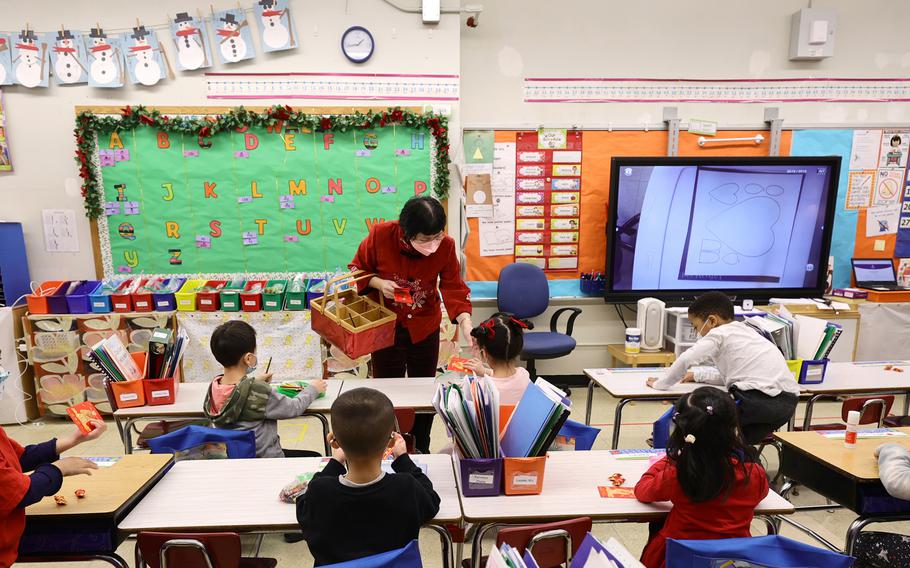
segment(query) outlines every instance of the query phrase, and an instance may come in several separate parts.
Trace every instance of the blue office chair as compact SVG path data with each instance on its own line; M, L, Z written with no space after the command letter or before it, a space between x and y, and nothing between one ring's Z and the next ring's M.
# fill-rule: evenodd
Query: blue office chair
M549 302L549 285L544 271L538 267L527 263L513 263L502 269L499 276L497 292L498 311L511 313L520 318L532 318L541 314L547 309ZM527 368L532 380L537 377L535 361L539 359L554 359L570 354L576 346L576 340L571 337L576 319L583 310L573 307L557 309L550 318L550 332L528 332L524 334L524 348L520 358L527 361ZM557 331L558 320L563 313L569 313L565 334Z

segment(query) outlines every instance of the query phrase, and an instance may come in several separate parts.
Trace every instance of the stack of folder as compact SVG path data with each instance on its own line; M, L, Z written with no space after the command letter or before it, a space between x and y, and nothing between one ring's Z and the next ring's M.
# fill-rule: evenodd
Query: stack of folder
M474 459L497 458L501 457L500 445L498 432L500 404L498 391L489 377L466 376L461 384L440 384L434 396L433 403L437 413L442 419L454 441L456 449L462 458Z
M185 331L181 329L175 337L171 330L157 327L153 332L149 342L148 359L148 378L173 378L188 344L188 337Z
M128 381L141 379L144 375L144 369L140 369L122 342L119 336L115 334L96 343L91 349L89 354L104 374L114 381Z
M588 533L569 563L569 568L645 568L617 541L612 537L605 543ZM500 547L494 547L489 556L486 568L536 568L540 565L528 550L522 555L507 543L503 543Z
M542 378L537 378L535 382L529 385L522 396L502 434L501 444L504 457L536 457L545 455L569 416L571 404L565 393Z
M744 322L777 346L787 360L801 359L806 360L822 360L828 358L838 339L843 332L843 328L838 324L814 317L791 314L783 305L779 313L747 318Z

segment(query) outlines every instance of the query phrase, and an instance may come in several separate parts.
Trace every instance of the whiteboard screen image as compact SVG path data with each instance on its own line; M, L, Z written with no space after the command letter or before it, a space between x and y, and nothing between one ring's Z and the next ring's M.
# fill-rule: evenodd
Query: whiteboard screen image
M639 164L647 159L628 159L630 163L624 166L615 164L616 185L611 264L612 291L653 291L768 288L777 289L813 288L827 268L820 259L827 248L825 225L832 189L832 166L788 163L761 165L726 163L697 164L695 160L679 165Z

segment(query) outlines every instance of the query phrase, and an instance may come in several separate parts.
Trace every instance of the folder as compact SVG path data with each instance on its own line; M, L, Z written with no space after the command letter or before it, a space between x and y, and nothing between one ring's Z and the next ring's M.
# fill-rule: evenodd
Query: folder
M561 426L569 416L569 401L557 393L557 389L541 378L528 386L513 413L503 433L501 442L503 457L534 457L545 451L549 446L545 444L548 438L551 444Z

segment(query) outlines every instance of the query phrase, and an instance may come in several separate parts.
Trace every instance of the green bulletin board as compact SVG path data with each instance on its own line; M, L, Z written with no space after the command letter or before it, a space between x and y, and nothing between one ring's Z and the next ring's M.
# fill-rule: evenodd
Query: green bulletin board
M404 201L431 188L432 137L427 130L396 124L373 129L323 132L285 126L272 129L252 127L219 133L205 140L212 145L204 149L197 136L147 127L98 134L98 156L103 187L105 213L98 223L106 274L208 274L307 272L332 271L347 264L372 223L396 219Z

